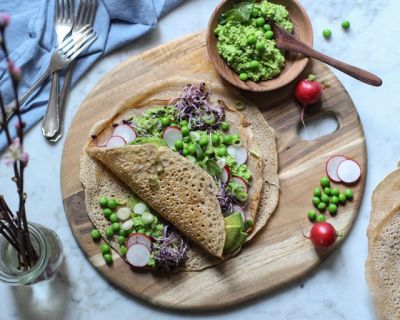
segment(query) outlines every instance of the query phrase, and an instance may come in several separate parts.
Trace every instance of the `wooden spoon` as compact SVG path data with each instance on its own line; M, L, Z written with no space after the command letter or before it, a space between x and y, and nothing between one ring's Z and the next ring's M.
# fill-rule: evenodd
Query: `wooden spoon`
M277 48L294 52L303 54L305 56L314 58L327 64L347 74L352 77L370 85L377 86L382 86L382 80L377 76L367 71L340 61L319 52L313 49L302 42L296 39L296 38L274 22L268 19L268 23L272 26L275 35L276 45Z

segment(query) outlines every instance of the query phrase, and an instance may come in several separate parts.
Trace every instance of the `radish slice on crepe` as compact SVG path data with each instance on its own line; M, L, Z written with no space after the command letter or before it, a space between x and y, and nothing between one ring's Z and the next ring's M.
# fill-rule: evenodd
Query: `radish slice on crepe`
M108 141L106 145L106 148L113 148L123 146L127 144L126 140L122 137L118 136L112 136Z
M238 184L242 185L245 189L246 192L248 192L248 188L247 184L243 178L239 177L236 177L236 176L232 178L231 181Z
M339 165L337 169L337 174L341 181L347 184L352 184L356 182L360 179L361 173L361 168L359 164L355 161L347 159L347 160L342 161Z
M151 253L148 247L140 243L135 243L129 247L126 256L127 260L132 267L137 267L141 268L146 266L150 258Z
M163 135L163 139L165 140L169 147L170 148L174 147L176 141L182 140L183 136L181 132L180 128L179 128L175 126L169 126L164 129Z
M228 166L224 166L224 167L221 174L221 180L223 183L227 183L229 181L230 177L230 170Z
M236 161L238 165L242 165L242 164L246 163L248 155L247 150L244 146L236 146L232 145L227 148L227 150L228 154L233 157Z
M333 156L327 161L326 166L326 172L329 178L333 181L338 183L342 181L341 180L338 176L337 174L337 170L339 165L342 161L347 160L347 157L340 155L337 155Z
M127 248L128 248L133 245L138 243L144 245L150 250L151 250L152 239L149 237L141 233L135 233L131 235L127 241Z
M126 124L121 124L116 127L115 128L113 132L113 136L119 136L123 138L127 143L129 143L135 140L137 135L133 128Z

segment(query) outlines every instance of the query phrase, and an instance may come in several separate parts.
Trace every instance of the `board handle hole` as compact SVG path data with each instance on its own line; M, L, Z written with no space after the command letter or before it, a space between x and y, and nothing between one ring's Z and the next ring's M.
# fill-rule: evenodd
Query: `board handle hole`
M308 141L315 140L333 133L339 128L339 124L338 120L336 116L332 114L324 114L316 116L309 118L305 117L304 122L305 126L300 122L298 126L298 134L302 140Z

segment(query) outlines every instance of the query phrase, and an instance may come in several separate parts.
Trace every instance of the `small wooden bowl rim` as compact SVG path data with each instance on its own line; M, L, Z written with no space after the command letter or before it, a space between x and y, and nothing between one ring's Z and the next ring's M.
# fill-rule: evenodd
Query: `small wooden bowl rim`
M222 57L218 53L216 47L216 41L212 42L212 37L215 37L214 30L215 21L219 17L222 7L228 2L242 2L237 0L222 0L213 13L208 24L206 40L207 52L212 63L219 74L228 82L235 86L248 91L259 92L263 92L276 90L290 83L298 77L304 70L308 64L309 58L307 57L298 58L298 55L295 55L294 62L288 68L286 64L279 76L269 80L259 82L249 81L241 81L238 74L237 74L230 68ZM304 43L311 47L313 46L313 30L310 18L302 5L296 0L285 0L288 2L292 2L297 7L304 22L303 28L305 31L305 39ZM286 71L290 70L292 72L283 72ZM270 0L268 1L275 2L274 0ZM296 29L294 34L296 35ZM288 59L286 56L286 62Z

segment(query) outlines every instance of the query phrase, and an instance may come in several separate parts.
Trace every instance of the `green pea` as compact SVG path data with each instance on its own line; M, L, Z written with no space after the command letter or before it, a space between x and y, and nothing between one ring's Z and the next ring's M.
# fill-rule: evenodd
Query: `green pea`
M197 152L196 151L195 145L191 144L190 144L187 149L189 154L189 155L193 155Z
M338 198L340 203L343 204L345 204L347 200L347 198L345 194L344 193L340 193Z
M262 17L260 17L256 19L256 26L259 27L263 27L263 26L265 23L265 19Z
M121 246L122 245L125 243L126 239L124 236L119 236L118 238L118 242Z
M329 187L325 187L327 188L324 188L324 193L329 196L330 194L331 196L331 189Z
M340 193L339 189L338 188L335 188L331 189L331 196L335 196L338 197Z
M199 141L199 145L203 147L208 145L209 140L208 137L204 136L202 136Z
M101 243L100 250L103 255L111 252L110 247L108 244L104 243L102 245Z
M320 197L321 195L321 189L319 188L315 188L313 191L313 195L316 197Z
M337 212L337 205L333 204L331 204L328 206L328 210L330 214L335 215Z
M257 37L255 35L251 35L249 36L248 36L247 40L248 44L252 45L256 44L257 40Z
M181 150L183 147L183 141L181 140L177 140L174 144L174 145L177 150Z
M226 122L222 122L221 125L222 130L226 131L229 130L230 126L228 122L224 121Z
M120 250L121 257L122 256L126 256L127 252L127 248L125 246L121 245Z
M260 13L260 12L257 8L253 8L253 9L251 13L251 17L254 18L255 18L259 17Z
M319 197L313 197L312 200L312 202L314 206L318 206L318 205L321 201Z
M220 135L216 133L214 133L213 135L212 133L211 140L213 145L215 146L219 145L221 140L220 139Z
M127 233L124 229L121 228L119 231L119 235L122 236L124 236L125 237Z
M268 31L267 32L266 30L265 35L267 39L272 39L274 36L274 32L270 30Z
M337 205L339 202L339 198L336 196L332 196L330 200L330 201L332 204Z
M108 238L111 238L113 236L114 232L112 227L109 227L105 229L105 233Z
M96 229L93 229L91 232L92 239L95 241L99 240L101 236L100 232Z
M105 208L108 204L108 200L105 196L101 196L99 199L99 203L102 208Z
M231 145L232 143L232 136L228 135L225 135L223 138L223 143L227 145Z
M180 123L180 125L181 127L188 126L188 121L186 120L182 120Z
M169 117L165 117L161 118L161 124L165 127L169 126L171 123L171 121Z
M308 211L307 215L310 221L315 221L317 216L316 212L313 210L309 210L311 211Z
M103 257L105 261L107 264L111 264L113 261L112 255L110 254L105 254Z
M317 206L318 210L320 210L322 212L326 210L327 204L324 202L320 202Z
M266 31L267 33L267 31L271 31L272 28L271 27L269 24L264 24L263 28L265 32Z
M104 209L103 210L103 214L105 218L109 220L111 215L112 215L112 210L110 208L106 208Z
M188 136L190 132L190 130L188 126L184 126L181 128L181 132L183 136Z
M113 213L110 217L110 221L113 223L115 223L119 221L119 219L117 215L118 214Z
M327 39L331 38L332 34L332 31L330 29L327 29L323 30L323 36Z
M112 222L112 226L113 232L119 232L120 228L120 224L117 222L113 223Z
M112 199L108 199L108 206L110 209L114 209L116 208L118 204L116 200L111 198Z
M239 79L242 81L247 81L248 79L248 74L245 72L243 72L239 74Z
M260 51L261 52L263 52L265 49L265 44L262 42L257 42L256 47L256 49Z
M347 199L352 199L353 197L353 191L350 189L346 189L344 193Z
M326 218L324 214L318 214L316 218L316 221L319 222L325 222L326 220Z
M323 177L322 179L321 177L320 183L323 188L330 187L330 181L328 177Z
M186 143L190 143L191 141L191 137L189 136L187 136L183 138L183 142Z
M343 21L341 25L343 29L347 30L348 29L350 28L350 22L348 20L344 20L346 21Z
M189 151L187 147L185 147L182 152L184 156L185 156L189 155Z
M226 147L222 145L223 146L221 146L215 150L217 156L219 157L223 157L227 155L227 149Z
M257 69L259 66L260 65L258 61L256 60L251 60L253 61L249 62L249 68L252 69Z
M328 195L326 194L322 194L321 197L321 201L327 204L329 203L330 199Z

